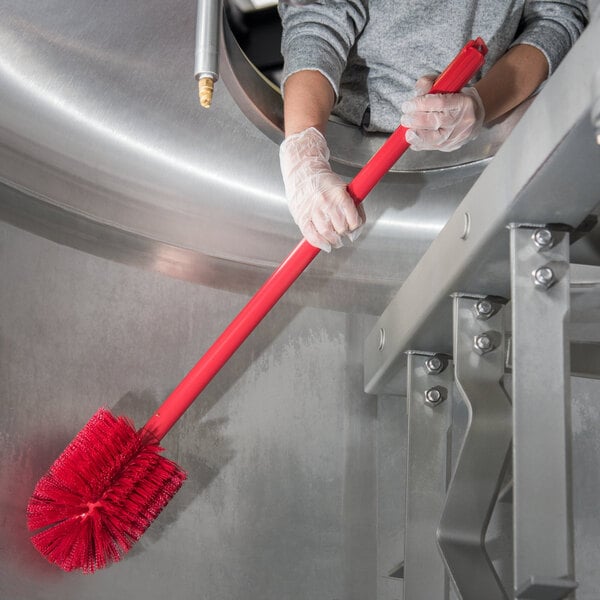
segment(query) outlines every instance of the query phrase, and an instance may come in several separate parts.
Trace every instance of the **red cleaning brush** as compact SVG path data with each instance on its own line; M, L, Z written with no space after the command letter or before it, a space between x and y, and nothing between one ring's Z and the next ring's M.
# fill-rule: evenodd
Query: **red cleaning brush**
M100 409L68 446L38 483L27 507L29 530L42 530L31 537L33 544L48 560L66 571L79 570L90 573L120 559L141 536L182 485L186 475L179 466L161 455L160 441L285 292L320 252L303 239L259 290L143 427L137 432L130 421L123 417L114 417L107 409ZM348 191L358 205L409 146L405 140L406 129L400 126L348 185ZM458 92L482 65L487 48L483 40L479 38L468 43L436 81L430 93Z

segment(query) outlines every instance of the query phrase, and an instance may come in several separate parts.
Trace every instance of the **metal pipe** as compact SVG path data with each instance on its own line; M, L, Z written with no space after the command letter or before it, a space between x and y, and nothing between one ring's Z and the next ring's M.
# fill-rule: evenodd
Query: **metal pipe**
M219 58L219 38L221 7L221 0L198 0L197 7L195 60L195 77L198 82L198 86L200 105L208 109L211 105L214 85L219 76L218 68Z

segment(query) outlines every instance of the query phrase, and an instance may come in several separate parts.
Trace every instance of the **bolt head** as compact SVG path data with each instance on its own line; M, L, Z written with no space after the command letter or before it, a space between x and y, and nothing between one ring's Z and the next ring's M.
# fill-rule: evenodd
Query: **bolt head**
M535 285L542 288L547 289L555 283L555 276L553 270L549 267L545 266L537 269L533 272L533 277Z
M483 299L478 301L475 306L475 310L478 317L483 319L488 318L493 315L494 308L491 302L488 300Z
M480 354L484 354L489 352L494 349L494 345L492 339L486 334L482 334L474 337L474 350Z
M446 399L447 395L447 390L441 386L438 386L427 389L425 393L425 402L431 406L436 406L442 403Z
M536 246L540 249L546 249L552 247L554 241L552 232L548 229L544 228L541 228L534 231L532 238Z
M426 360L425 365L426 371L430 374L438 374L442 372L446 366L443 360L437 356L433 356Z

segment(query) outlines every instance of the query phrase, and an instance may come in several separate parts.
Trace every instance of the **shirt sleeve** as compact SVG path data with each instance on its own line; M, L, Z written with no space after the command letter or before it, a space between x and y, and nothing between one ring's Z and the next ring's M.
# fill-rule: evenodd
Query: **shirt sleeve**
M305 3L301 5L292 5L287 2L280 0L279 11L283 28L281 51L284 58L284 66L281 85L282 91L286 79L293 73L303 70L318 70L330 81L337 98L339 95L339 85L342 73L346 65L350 51L365 25L368 14L368 0L328 0Z
M530 45L540 50L546 57L549 67L549 75L551 75L582 32L589 20L589 14L586 0L565 0L561 1L547 0L527 0L524 7L520 33L511 46L522 44Z

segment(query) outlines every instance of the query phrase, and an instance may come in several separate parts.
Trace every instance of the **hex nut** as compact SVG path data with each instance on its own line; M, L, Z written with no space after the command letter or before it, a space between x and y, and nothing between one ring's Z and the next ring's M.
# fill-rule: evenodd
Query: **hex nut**
M426 390L425 395L425 403L431 406L436 406L442 403L447 397L447 389L441 386L435 386Z
M545 289L549 289L556 281L554 272L549 266L544 266L534 270L533 274L534 283L537 287Z
M481 355L485 354L491 351L495 348L494 344L491 338L488 334L484 333L474 337L474 350Z
M478 301L475 305L475 310L477 318L482 319L487 319L491 317L494 313L494 306L489 300L483 299Z
M437 356L432 356L426 360L425 364L425 368L428 374L438 374L442 372L446 367L446 362Z
M540 249L547 249L551 248L554 244L554 240L552 232L546 228L540 228L536 229L532 235L533 243Z

